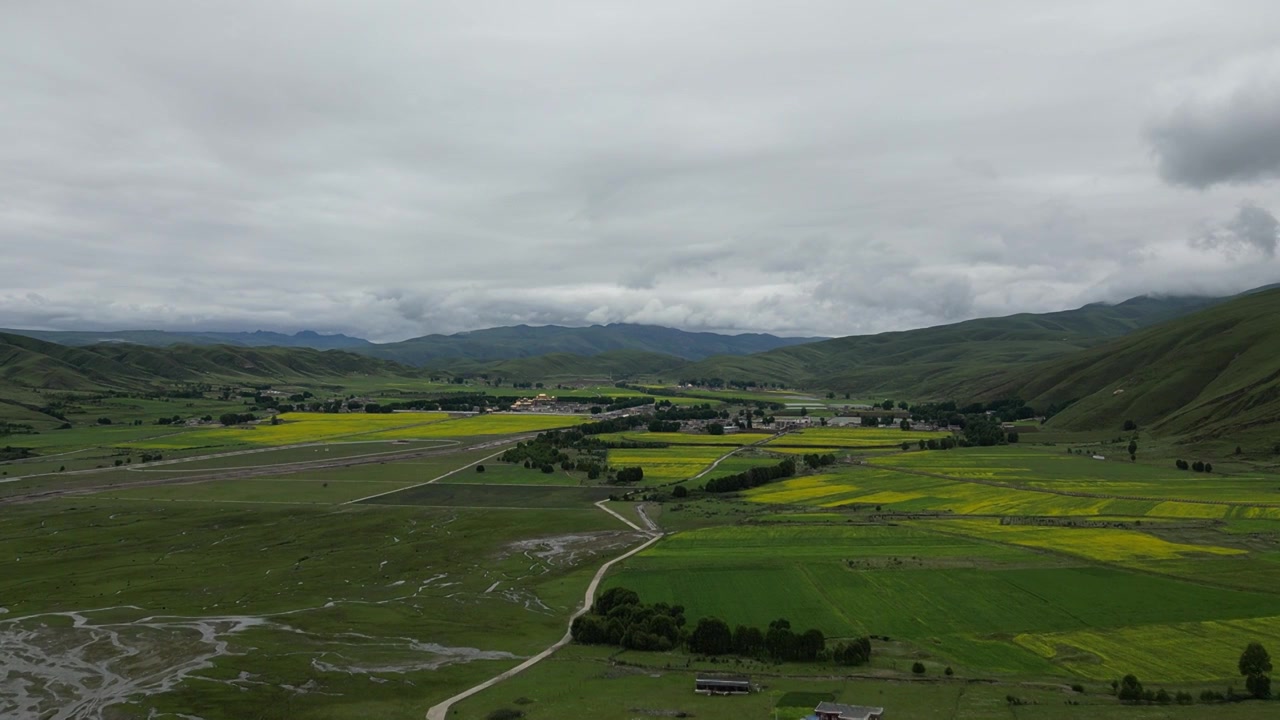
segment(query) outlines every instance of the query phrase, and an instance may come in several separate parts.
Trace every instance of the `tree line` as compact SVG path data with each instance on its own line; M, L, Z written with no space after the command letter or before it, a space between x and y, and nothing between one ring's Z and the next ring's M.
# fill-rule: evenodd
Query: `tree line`
M848 666L860 665L869 661L871 654L870 638L864 637L837 644L828 650L825 635L818 628L796 633L787 619L774 620L766 629L743 625L731 629L727 622L717 617L702 617L692 629L688 629L683 606L661 603L643 604L635 591L618 587L604 591L594 603L590 611L574 620L571 626L571 636L576 643L611 645L638 650L665 651L684 646L692 653L710 656L732 655L777 661L821 662L826 661Z

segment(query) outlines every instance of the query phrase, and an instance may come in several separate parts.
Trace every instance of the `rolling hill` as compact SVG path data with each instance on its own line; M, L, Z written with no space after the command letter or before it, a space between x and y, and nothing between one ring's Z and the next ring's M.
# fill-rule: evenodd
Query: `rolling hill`
M1155 298L1143 296L1114 305L1092 304L1073 310L1041 314L1022 313L1005 317L977 319L953 324L913 330L840 338L741 357L715 357L681 368L681 377L772 382L861 394L906 394L918 398L964 396L976 385L983 386L1003 379L1011 368L1064 357L1142 328L1154 325L1218 303L1220 299L1192 297Z
M1127 418L1161 436L1179 436L1194 442L1271 430L1280 419L1280 288L1250 293L1204 310L1059 359L1042 362L1014 371L985 388L981 393L990 399L1016 395L1038 408L1075 401L1050 421L1053 426L1067 431L1116 427Z
M611 324L586 327L536 326L523 325L493 328L449 335L430 335L399 342L356 348L357 352L409 365L438 367L456 360L490 361L556 354L569 354L588 357L607 352L626 350L673 356L687 360L698 360L716 355L745 355L814 341L822 338L785 338L767 334L724 335L706 332L689 332L666 327L630 324Z
M50 331L15 329L0 329L0 333L25 336L63 345L79 347L105 343L133 344L154 347L164 347L181 344L196 345L228 345L250 347L297 347L317 349L348 349L371 346L368 340L340 334L327 335L305 330L291 335L266 331L244 332L179 332L152 330L112 331Z
M52 343L20 335L0 334L0 387L73 391L140 390L165 382L203 382L251 381L338 377L356 374L406 375L415 373L412 369L389 362L337 350L322 351L306 348L248 348L222 345L218 346L179 345L165 348L128 344L102 344L80 348Z

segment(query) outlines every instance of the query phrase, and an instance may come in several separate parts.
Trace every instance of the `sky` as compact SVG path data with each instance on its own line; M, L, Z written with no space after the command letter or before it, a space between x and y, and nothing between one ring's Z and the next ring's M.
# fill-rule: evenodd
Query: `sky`
M695 330L838 336L941 324L973 317L1056 310L1148 294L1226 294L1280 281L1276 216L1280 211L1280 4L1270 0L1079 2L654 1L440 2L0 0L0 327L41 329L187 329L345 332L379 341L511 324L648 323Z

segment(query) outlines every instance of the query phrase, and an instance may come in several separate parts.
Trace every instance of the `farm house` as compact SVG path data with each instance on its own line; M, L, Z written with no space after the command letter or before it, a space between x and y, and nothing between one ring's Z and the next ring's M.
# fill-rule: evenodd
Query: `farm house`
M698 676L695 680L695 692L708 695L723 694L749 694L751 690L751 684L748 676L722 676L718 677Z
M884 709L876 707L849 705L823 701L814 710L817 720L879 720L883 717Z

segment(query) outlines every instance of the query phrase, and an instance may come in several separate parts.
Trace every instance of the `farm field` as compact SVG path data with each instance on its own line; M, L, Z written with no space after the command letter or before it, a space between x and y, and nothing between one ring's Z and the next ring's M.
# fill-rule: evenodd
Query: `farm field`
M904 441L916 442L920 440L936 439L949 436L947 432L918 431L912 430L906 431L896 428L820 427L804 429L788 433L767 443L772 446L830 448L852 448L900 445Z
M446 420L449 416L443 413L401 414L386 414L286 413L279 416L280 422L275 425L265 422L244 426L203 428L171 436L131 442L127 447L158 450L174 448L209 447L246 444L262 446L307 443L370 435L380 430L430 424Z
M423 424L373 432L362 438L372 440L441 438L446 437L472 437L539 432L545 430L568 427L590 421L590 417L585 415L561 415L488 413L480 415L460 417L436 423Z
M639 466L644 469L643 485L650 485L671 483L692 477L704 470L713 462L733 449L729 447L708 447L674 446L669 448L619 449L608 450L608 463L615 468Z
M1029 677L1053 676L1064 672L1059 663L1012 641L1012 637L1185 623L1249 621L1275 616L1280 599L1274 592L1249 592L1208 587L1180 580L1094 565L1081 558L1073 562L1012 545L939 534L921 527L768 525L706 528L676 534L630 560L606 582L635 589L648 600L685 604L688 617L718 616L732 625L743 623L763 626L776 617L801 618L833 638L870 633L906 640L937 661L973 669ZM1178 678L1211 681L1232 677L1232 658L1212 658L1219 671ZM1161 677L1155 652L1145 664L1136 664L1126 670L1147 677Z
M720 436L698 433L630 431L624 432L604 434L597 436L600 440L607 442L631 441L638 442L655 442L668 443L674 445L696 445L739 446L766 439L768 435L753 433L734 433Z
M607 499L616 489L567 486L527 485L497 485L433 483L412 488L364 501L363 504L502 509L519 510L534 508L543 509L561 509L590 508L592 503Z

